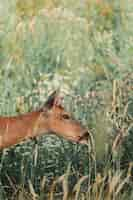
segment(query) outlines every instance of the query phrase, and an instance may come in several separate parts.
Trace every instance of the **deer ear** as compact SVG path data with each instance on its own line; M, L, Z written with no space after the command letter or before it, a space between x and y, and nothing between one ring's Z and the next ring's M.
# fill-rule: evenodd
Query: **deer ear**
M59 92L55 91L54 92L53 91L51 95L50 93L50 95L45 103L45 105L44 106L50 109L55 105L58 98L58 93Z

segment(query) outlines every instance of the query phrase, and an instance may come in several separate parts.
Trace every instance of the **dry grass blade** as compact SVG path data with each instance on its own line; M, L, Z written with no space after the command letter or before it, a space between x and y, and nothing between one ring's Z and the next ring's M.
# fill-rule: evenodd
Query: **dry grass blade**
M87 179L88 179L88 176L84 176L80 178L79 181L77 183L74 187L73 191L75 193L75 200L78 200L79 194L80 193L81 184ZM75 192L76 192L76 193Z
M120 192L123 188L126 183L128 182L130 177L128 175L119 185L115 193L116 198Z
M40 186L41 191L44 191L45 186L46 182L46 176L43 176Z
M38 196L35 191L32 183L29 179L28 181L29 187L31 195L32 195L32 199L35 200L39 199L38 198Z
M112 148L112 152L115 152L118 148L119 146L120 148L121 143L122 145L123 140L127 135L128 137L129 129L130 131L133 126L133 124L131 121L131 123L128 127L127 129L123 128L120 130L119 131L119 132L116 137L114 141L113 142Z
M54 192L57 184L61 183L64 179L65 178L65 174L61 176L57 179L58 180L53 181L53 183L51 187L50 194L50 198L48 199L53 200L54 200Z
M14 193L17 189L10 177L9 177L7 173L6 176L8 180L10 185L14 191Z
M108 183L109 181L108 188L108 196L107 194L108 199L111 199L112 197L115 193L114 193L117 187L121 181L121 178L123 173L121 172L116 172L112 177L110 173L109 178L110 176Z
M58 178L58 179L53 182L50 193L50 200L54 200L54 192L57 184L58 184L62 183L63 193L63 200L67 200L68 198L69 191L68 186L68 177L70 173L71 164L69 164L67 170L67 172L63 175Z
M115 193L116 197L118 195L123 188L126 183L130 181L129 180L131 176L131 172L133 167L133 163L131 162L129 165L129 166L126 178L124 178L124 179L119 185Z
M112 152L115 152L118 148L122 142L123 138L123 135L121 131L120 130L116 137L114 141L113 142L112 148Z
M91 199L96 200L103 200L106 196L106 189L107 185L106 184L107 175L106 173L103 177L100 173L97 173L97 175L95 179L95 182L89 185L89 187L87 193L87 200L93 200Z
M63 195L63 200L67 200L68 198L69 189L68 188L68 181L66 177L65 176L62 183L63 191L64 194Z
M35 148L33 153L34 157L34 165L36 168L37 164L38 152L38 146L39 145L35 144Z
M112 105L112 109L114 113L116 111L117 99L116 95L117 89L117 81L115 79L113 82L113 94Z

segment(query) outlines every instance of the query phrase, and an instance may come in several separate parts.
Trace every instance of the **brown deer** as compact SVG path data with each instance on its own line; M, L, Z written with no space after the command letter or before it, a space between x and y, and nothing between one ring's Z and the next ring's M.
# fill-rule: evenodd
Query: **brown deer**
M33 138L40 135L48 133L54 133L59 136L61 136L71 141L77 142L85 144L87 143L88 132L86 128L82 126L79 122L73 119L69 113L65 111L61 104L59 96L58 96L56 91L55 90L49 97L44 106L40 109L36 111L31 112L17 116L9 117L5 117L1 116L0 119L0 149L6 148L18 143L25 139L32 138Z

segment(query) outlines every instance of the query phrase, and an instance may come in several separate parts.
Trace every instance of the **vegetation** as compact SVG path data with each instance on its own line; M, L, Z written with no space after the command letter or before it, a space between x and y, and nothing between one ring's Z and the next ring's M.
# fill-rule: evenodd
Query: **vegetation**
M69 199L84 200L125 200L129 200L133 199L132 167L133 163L133 83L133 16L132 12L133 6L131 0L124 1L88 0L84 1L62 0L30 0L26 1L16 0L0 0L0 95L0 115L11 115L18 114L33 110L41 106L45 101L49 93L58 88L65 95L64 104L67 110L72 112L75 117L88 127L93 136L94 143L93 147L75 144L53 135L39 137L37 144L33 141L27 141L0 152L0 200L28 200L61 199L65 200Z

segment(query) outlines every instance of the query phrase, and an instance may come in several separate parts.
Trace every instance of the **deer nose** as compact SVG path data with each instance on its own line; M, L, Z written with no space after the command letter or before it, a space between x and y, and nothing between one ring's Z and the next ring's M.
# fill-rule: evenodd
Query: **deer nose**
M88 138L89 134L89 133L90 132L86 131L80 136L79 140L86 139Z
M86 131L80 136L79 135L78 142L82 144L86 144L87 146L88 143L89 133L90 132Z
M89 132L87 131L85 131L83 135L84 138L85 136L85 138L89 136Z

